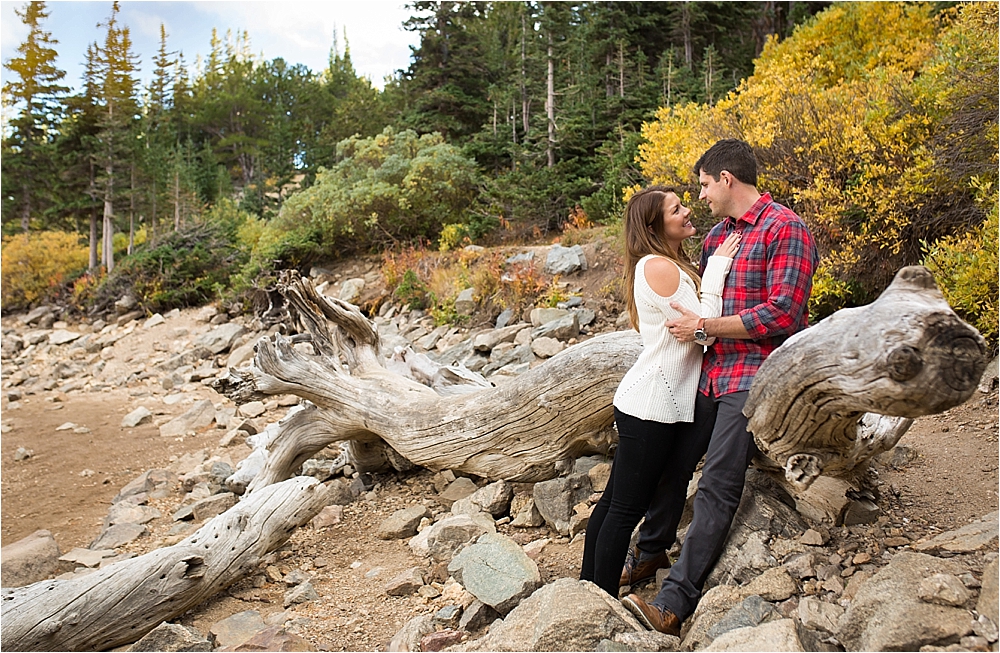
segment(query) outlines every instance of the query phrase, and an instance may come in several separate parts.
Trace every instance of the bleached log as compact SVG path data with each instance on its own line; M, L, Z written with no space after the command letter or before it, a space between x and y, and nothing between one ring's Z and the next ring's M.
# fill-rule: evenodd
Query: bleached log
M119 562L75 579L42 581L22 588L3 589L0 637L0 649L11 651L101 651L135 641L164 621L173 619L254 570L264 555L282 545L296 528L308 522L325 504L325 487L310 477L297 477L253 493L178 544Z
M870 305L840 311L786 341L764 362L752 385L745 409L757 446L771 465L783 470L786 480L801 492L820 475L848 476L876 455L893 447L908 427L912 418L941 412L966 401L974 391L987 363L985 342L976 330L958 318L947 304L927 268L914 266L901 269L890 286ZM864 416L873 412L886 417Z

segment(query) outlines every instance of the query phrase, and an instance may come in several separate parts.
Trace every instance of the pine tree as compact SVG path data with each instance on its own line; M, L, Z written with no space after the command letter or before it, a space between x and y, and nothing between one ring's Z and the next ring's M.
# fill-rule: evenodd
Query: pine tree
M49 15L43 2L28 2L15 13L29 29L28 37L17 50L19 55L4 63L4 67L16 76L3 85L3 94L21 106L20 113L11 122L11 135L4 141L3 174L5 200L13 195L13 202L7 204L11 215L20 215L20 227L25 232L29 231L32 214L39 210L41 203L52 200L48 195L49 184L42 180L51 173L51 146L55 133L55 127L62 113L61 98L69 89L58 83L66 74L55 66L56 52L53 46L59 43L40 25Z

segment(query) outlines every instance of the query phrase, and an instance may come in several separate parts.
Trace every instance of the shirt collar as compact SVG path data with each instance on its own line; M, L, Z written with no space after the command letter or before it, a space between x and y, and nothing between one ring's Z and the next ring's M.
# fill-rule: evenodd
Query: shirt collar
M744 215L737 219L730 218L735 225L741 220L751 225L755 225L756 221L767 206L773 202L772 197L769 192L765 192L761 196L755 203Z

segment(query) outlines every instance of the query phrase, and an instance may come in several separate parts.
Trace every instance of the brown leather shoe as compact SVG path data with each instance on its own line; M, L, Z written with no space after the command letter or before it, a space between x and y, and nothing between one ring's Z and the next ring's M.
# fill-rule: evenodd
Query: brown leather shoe
M663 633L679 637L681 626L680 619L671 611L652 604L648 604L641 598L634 594L630 594L620 601L648 628Z
M644 561L640 561L640 553L637 547L629 551L620 580L619 587L630 586L654 577L658 569L671 567L670 560L666 552Z

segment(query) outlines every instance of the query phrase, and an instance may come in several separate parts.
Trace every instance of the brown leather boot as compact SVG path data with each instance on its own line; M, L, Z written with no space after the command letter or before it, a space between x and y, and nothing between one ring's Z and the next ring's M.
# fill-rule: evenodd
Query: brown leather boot
M642 598L634 594L630 594L620 601L648 628L663 633L679 637L681 626L680 620L673 612L655 605L646 603Z
M640 560L640 553L637 547L629 551L621 576L619 587L636 584L655 576L658 569L671 567L670 560L666 552L644 561Z

